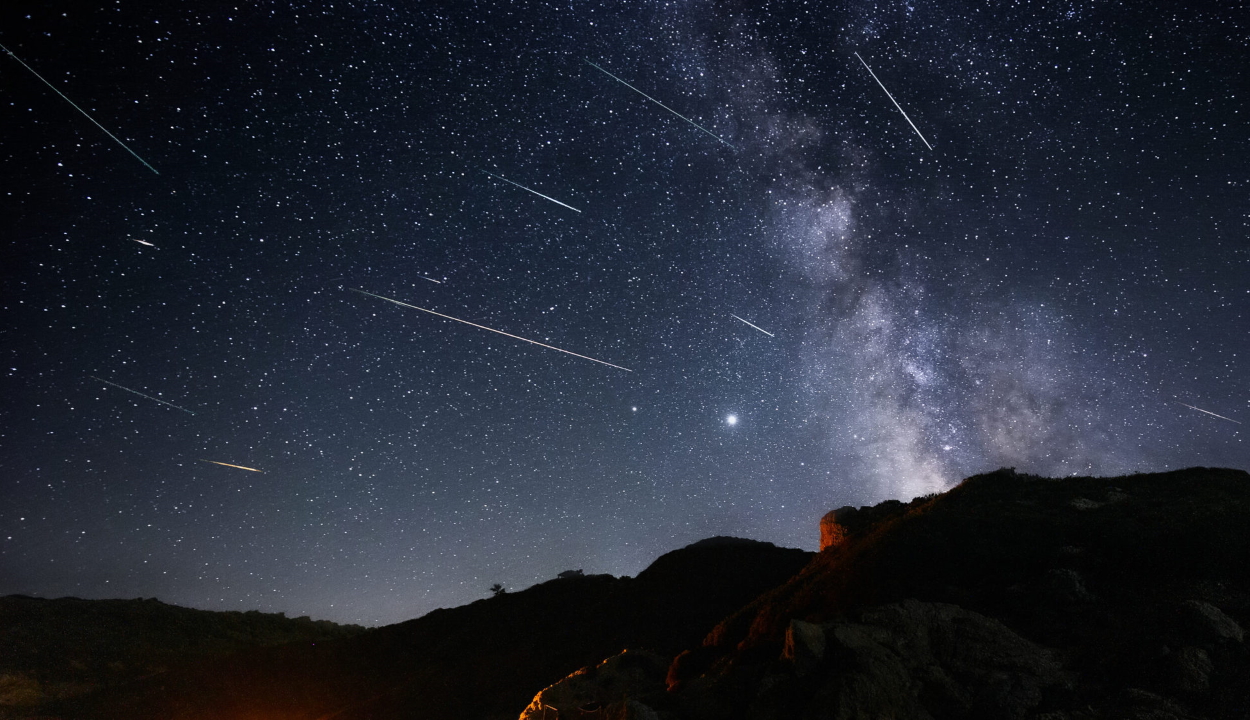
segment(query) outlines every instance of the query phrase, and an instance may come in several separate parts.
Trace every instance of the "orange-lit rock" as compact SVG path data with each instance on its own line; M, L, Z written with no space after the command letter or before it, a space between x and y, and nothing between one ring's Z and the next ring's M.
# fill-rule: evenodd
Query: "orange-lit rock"
M846 506L826 513L820 520L820 550L823 551L829 548L841 545L847 538L847 528L840 522L845 516L855 512L855 508Z
M644 650L626 650L594 666L583 668L538 693L520 716L519 720L555 720L559 718L593 717L616 718L623 720L659 720L655 711L642 703L654 696L662 696L664 692L663 678L668 662L666 658Z

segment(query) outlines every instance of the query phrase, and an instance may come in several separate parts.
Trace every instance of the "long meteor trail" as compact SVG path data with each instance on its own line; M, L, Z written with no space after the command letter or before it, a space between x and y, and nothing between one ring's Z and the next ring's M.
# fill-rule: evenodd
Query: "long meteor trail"
M582 211L565 203L543 194L530 188L490 172L483 170L486 174L513 185L559 205L563 206L576 212L581 213Z
M771 337L775 337L775 335L744 319L733 314L730 314L730 316L751 327Z
M928 148L930 150L934 150L896 100L863 59L856 51L855 55L882 89L911 126L916 133Z
M678 113L674 110L615 75L598 65L586 59L587 63L647 99L704 133L708 135L732 149L735 149L733 145L723 139L690 119Z
M426 313L495 333L553 350L629 372L634 372L627 368L540 342L444 314L383 296L357 289L351 289L352 291L384 300L402 306L419 310Z
M87 376L91 378L139 396L195 416L194 412L135 390L92 375Z
M1200 412L1237 424L1243 424L1240 422L1227 417L1178 401L1174 401L1181 405L1196 411Z
M244 466L209 460L201 459L201 461L219 465L234 468L255 472L263 473L263 471L257 469Z
M112 133L71 100L63 93L6 47L0 44L0 50L2 50L19 63L55 92L85 117L98 127L112 139L154 173L159 176L159 172Z

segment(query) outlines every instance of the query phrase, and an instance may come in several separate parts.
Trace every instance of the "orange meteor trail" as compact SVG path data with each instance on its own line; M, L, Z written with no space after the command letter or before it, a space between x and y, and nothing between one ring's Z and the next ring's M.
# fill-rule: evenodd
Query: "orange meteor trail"
M263 471L256 469L244 466L221 462L201 459L201 461L228 467L246 470L254 472L263 473Z
M351 288L352 291L388 301L398 305L415 309L440 317L519 340L553 350L629 372L634 372L627 368L536 341L465 320L457 318L431 310L365 291Z

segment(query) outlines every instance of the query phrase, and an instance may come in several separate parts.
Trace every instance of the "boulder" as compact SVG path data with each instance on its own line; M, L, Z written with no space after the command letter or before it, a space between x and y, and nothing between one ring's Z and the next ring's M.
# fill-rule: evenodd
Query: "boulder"
M1025 718L1036 710L1047 688L1064 686L1070 681L1052 652L1027 641L996 620L953 605L909 600L866 611L857 622L836 622L820 626L793 620L787 632L782 662L793 664L796 675L809 677L797 685L774 682L758 695L750 717L782 717L800 707L799 718L964 717ZM795 698L793 693L806 694L806 699Z
M665 674L669 663L667 659L648 651L626 650L596 665L583 668L539 692L520 715L520 720L566 720L583 717L610 718L617 720L653 720L657 715L644 703L650 698L663 696L665 689Z
M1181 614L1187 630L1200 640L1209 641L1231 640L1239 643L1243 642L1245 633L1238 623L1212 604L1199 600L1189 600L1181 605Z
M1094 600L1094 596L1087 590L1079 573L1071 568L1058 568L1048 571L1044 579L1042 586L1047 595L1052 599L1070 603L1079 602L1088 602Z
M1170 666L1171 683L1174 689L1183 692L1198 694L1204 693L1210 689L1210 678L1214 665L1206 651L1201 648L1186 645L1170 656Z
M808 674L823 658L826 645L825 630L822 626L797 619L792 619L786 633L782 659L792 663L797 674L801 676Z

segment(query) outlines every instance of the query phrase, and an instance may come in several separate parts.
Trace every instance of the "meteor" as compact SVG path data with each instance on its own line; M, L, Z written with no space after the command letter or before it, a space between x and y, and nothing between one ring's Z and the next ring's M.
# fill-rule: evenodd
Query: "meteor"
M417 275L422 279L438 284L443 284L443 282L423 275Z
M254 472L263 473L263 471L256 469L244 466L209 460L201 459L201 461L219 465L234 468L241 469Z
M155 174L159 175L158 171L104 127L47 80L40 75L5 46L0 45L0 50L6 53L29 71L83 115Z
M195 413L191 411L173 404L145 394L136 390L132 389L92 375L87 376L91 378L142 397L173 408L195 416Z
M901 107L868 65L856 51L855 55L869 72L882 89L911 126L916 133L929 149L933 150L932 146L930 145Z
M732 149L736 149L734 146L715 134L688 118L678 113L672 109L633 86L619 77L611 73L600 66L586 59L587 63L647 99L704 133L708 135Z
M157 247L152 243L141 239L135 238L129 238L133 241L146 246L153 247Z
M629 372L634 372L624 367L533 340L475 323L457 318L390 298L365 291L352 288L352 291L387 301L402 306L419 310L426 313L495 333L553 350Z
M582 211L558 200L538 192L530 188L497 175L488 171L483 171L488 175L513 185L550 201L579 213L583 212Z
M775 337L775 335L742 318L732 314L729 315L734 318L747 325L771 337Z
M1240 422L1227 417L1178 401L1175 402L1193 410L1200 412L1237 424L1243 424Z

